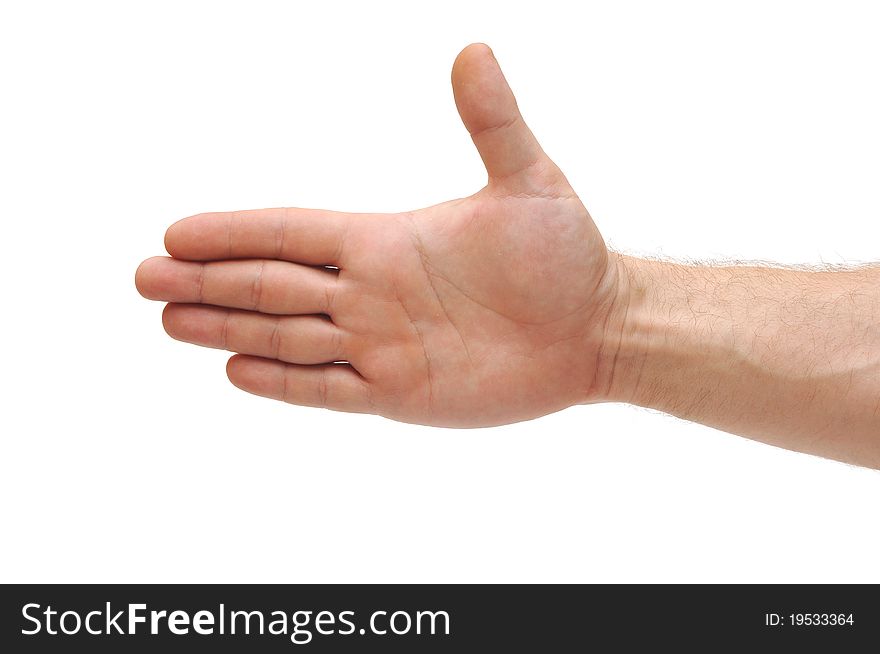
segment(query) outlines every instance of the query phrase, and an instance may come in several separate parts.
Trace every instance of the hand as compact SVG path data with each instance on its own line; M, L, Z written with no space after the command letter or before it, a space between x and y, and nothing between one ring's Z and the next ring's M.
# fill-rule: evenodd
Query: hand
M238 352L226 367L230 380L243 390L296 404L378 414L407 422L456 427L488 426L533 418L578 403L605 399L612 383L620 274L589 214L556 165L547 157L522 119L513 96L491 51L485 45L471 45L460 54L453 67L452 83L458 110L485 164L489 184L470 197L403 214L350 214L304 209L277 209L196 215L174 224L166 234L166 248L173 258L152 258L140 265L135 282L144 297L169 302L162 319L166 330L175 339Z

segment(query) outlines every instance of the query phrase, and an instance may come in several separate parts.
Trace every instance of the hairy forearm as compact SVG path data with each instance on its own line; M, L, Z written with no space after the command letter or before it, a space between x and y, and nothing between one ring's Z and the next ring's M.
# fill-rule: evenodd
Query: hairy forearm
M608 399L646 406L767 443L880 469L880 267L866 267L843 271L812 271L746 266L717 267L680 265L621 256L617 260L622 301L618 308L620 333L613 351L614 364Z

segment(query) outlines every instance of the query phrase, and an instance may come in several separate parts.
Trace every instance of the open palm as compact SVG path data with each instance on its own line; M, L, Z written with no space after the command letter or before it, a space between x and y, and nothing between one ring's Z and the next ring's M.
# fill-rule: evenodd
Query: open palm
M138 268L137 287L145 297L169 302L162 320L172 338L241 353L229 359L228 374L234 385L251 392L297 404L379 414L403 421L446 426L482 426L528 419L578 403L602 398L612 377L609 327L616 322L619 275L595 226L565 177L544 153L522 119L511 92L489 48L473 44L460 53L453 70L453 86L459 111L486 165L490 183L472 196L416 211L394 214L352 214L306 209L273 209L196 215L174 224L165 236L169 257L148 259Z

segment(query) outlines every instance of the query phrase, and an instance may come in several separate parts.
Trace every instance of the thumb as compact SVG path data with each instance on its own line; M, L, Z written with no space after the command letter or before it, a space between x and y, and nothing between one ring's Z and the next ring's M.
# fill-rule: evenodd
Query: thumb
M542 166L544 173L557 170L542 149L521 116L516 100L490 48L484 44L470 44L458 55L453 66L452 75L452 85L458 111L476 146L488 172L490 184L494 181L505 179L505 185L516 187L522 184L526 173L544 161L549 166Z

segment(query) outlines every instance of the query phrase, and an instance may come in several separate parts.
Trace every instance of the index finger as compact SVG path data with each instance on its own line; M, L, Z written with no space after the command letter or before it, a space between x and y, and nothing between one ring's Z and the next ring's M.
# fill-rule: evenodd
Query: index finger
M344 257L344 246L346 235L353 220L362 219L369 214L355 214L322 210L294 208L275 208L243 211L203 213L180 220L168 229L165 236L165 248L171 256L180 259L199 261L244 258L278 259L311 265L339 265Z

